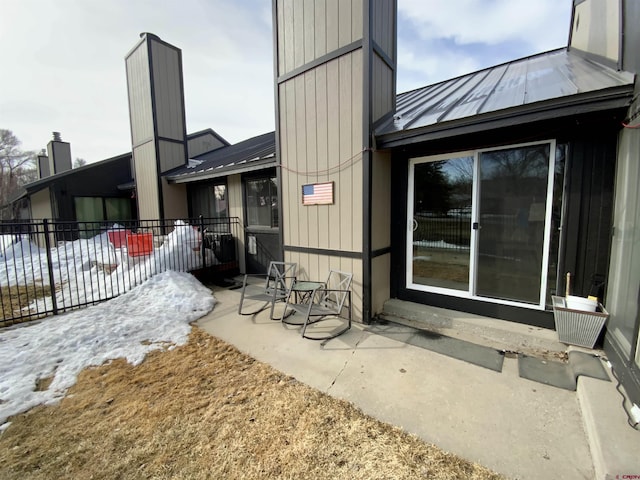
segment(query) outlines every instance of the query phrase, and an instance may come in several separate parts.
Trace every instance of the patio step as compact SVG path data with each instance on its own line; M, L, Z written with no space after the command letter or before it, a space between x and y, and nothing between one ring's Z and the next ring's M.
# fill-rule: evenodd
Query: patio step
M390 299L385 303L382 314L377 315L379 319L401 324L425 330L511 353L516 352L538 357L564 360L566 356L567 346L557 340L557 333L553 330L496 319L395 299Z

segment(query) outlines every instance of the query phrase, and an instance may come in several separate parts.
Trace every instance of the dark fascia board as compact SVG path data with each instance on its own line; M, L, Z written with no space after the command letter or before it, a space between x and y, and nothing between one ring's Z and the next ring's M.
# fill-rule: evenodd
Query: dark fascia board
M91 169L113 162L125 159L131 159L132 155L131 151L126 153L100 161L84 165L80 167L71 169L57 174L40 179L24 186L26 193L31 194L45 188L56 180L75 174L79 172Z
M533 105L526 105L500 111L477 115L407 130L402 130L376 136L377 148L391 148L433 140L457 136L521 124L600 111L612 110L628 106L633 96L633 84L611 88L605 92L595 92L541 102Z
M230 175L250 172L272 168L278 166L275 157L263 160L257 160L253 162L224 167L208 171L174 176L168 175L164 176L170 184L188 183L200 181L227 176Z
M27 192L25 188L21 187L19 190L9 197L6 204L0 206L4 207L8 205L10 205L21 199L26 197L27 196Z
M187 135L187 141L201 136L205 136L209 134L213 135L217 139L226 146L232 145L225 139L212 129L210 128L188 134Z

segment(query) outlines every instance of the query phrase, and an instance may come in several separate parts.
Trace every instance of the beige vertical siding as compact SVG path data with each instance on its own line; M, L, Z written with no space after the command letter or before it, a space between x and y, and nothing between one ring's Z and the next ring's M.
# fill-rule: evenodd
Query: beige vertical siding
M153 138L153 121L151 95L150 76L148 61L148 55L146 42L143 42L132 52L126 60L129 104L132 139L133 145L137 145Z
M53 219L53 207L51 204L51 197L49 188L44 189L39 191L30 196L30 201L31 219L37 220L48 219ZM36 243L40 248L44 248L46 245L44 234L38 234L35 238ZM49 238L50 244L54 246L55 239L54 235L50 233Z
M50 191L48 187L39 191L30 196L31 218L34 219L53 219L53 208L52 210Z
M389 152L374 152L372 162L372 225L371 229L372 239L372 250L374 251L391 246L391 156ZM382 311L384 303L390 296L390 253L373 258L372 263L372 316Z
M238 254L240 272L246 272L245 250L244 237L244 222L243 199L241 178L240 174L227 176L227 193L229 216L232 217L238 217L242 231L238 232L237 244L236 246Z
M283 75L303 66L339 48L350 44L362 38L363 32L363 0L277 0L277 18L278 24L284 26L277 31L278 53L278 75Z
M164 217L170 219L184 219L188 217L188 210L186 188L186 184L168 184L165 178L161 179L164 213Z
M619 61L620 33L620 2L609 0L588 0L575 6L575 13L572 26L571 47L598 55L615 61Z
M158 136L178 140L184 140L185 127L183 121L183 94L181 86L181 66L179 50L167 46L151 39L152 62L157 128Z
M160 171L163 173L176 167L184 165L186 162L184 144L180 143L169 142L165 140L158 140L158 159L160 166Z
M372 165L372 247L373 251L388 247L392 244L390 238L391 196L391 156L389 152L375 152L373 156Z
M361 252L362 248L363 213L361 206L363 192L362 153L362 52L358 50L296 77L280 85L280 124L282 175L283 221L285 225L285 244L307 247ZM334 205L303 206L301 195L302 185L328 181L334 182Z
M390 275L391 255L389 253L377 257L372 260L372 316L383 312L384 302L390 298Z
M134 167L139 218L144 220L160 218L159 197L157 174L155 146L153 142L149 142L133 149Z

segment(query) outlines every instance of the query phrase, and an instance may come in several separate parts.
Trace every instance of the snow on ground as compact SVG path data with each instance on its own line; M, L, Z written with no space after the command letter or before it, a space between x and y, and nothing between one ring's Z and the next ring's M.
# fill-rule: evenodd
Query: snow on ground
M0 256L4 254L5 249L15 242L16 236L12 234L0 234Z
M140 364L149 351L161 348L167 342L177 345L186 343L191 327L189 323L211 311L215 302L213 294L189 273L166 271L150 278L121 296L95 306L46 319L37 324L0 331L0 432L8 426L7 418L41 404L51 404L59 401L76 381L77 374L86 367L100 365L109 360L122 357L134 365ZM54 375L54 379L46 391L35 391L36 381Z
M446 249L465 250L469 250L469 246L451 244L444 241L443 240L435 241L418 240L413 242L414 246L434 248Z

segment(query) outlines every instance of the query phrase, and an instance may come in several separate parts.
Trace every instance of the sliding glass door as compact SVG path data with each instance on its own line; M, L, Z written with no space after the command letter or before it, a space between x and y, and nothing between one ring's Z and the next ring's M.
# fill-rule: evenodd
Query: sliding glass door
M414 289L544 308L546 293L551 216L555 146L553 141L502 148L411 160L409 178L407 286Z
M413 201L411 277L410 282L415 284L464 291L469 291L469 283L471 228L471 214L474 158L469 155L462 155L452 158L416 163L413 169Z

